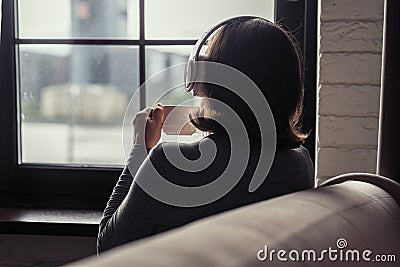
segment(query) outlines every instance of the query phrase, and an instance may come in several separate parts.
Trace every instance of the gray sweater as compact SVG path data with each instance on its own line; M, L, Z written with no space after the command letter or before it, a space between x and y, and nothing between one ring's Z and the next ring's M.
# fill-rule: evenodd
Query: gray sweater
M199 207L179 207L166 204L155 199L146 193L133 179L146 179L145 174L140 166L150 161L159 173L166 179L175 184L186 186L199 186L207 184L217 179L224 170L229 160L230 152L230 143L226 138L216 135L206 136L216 144L217 152L213 162L204 170L197 172L186 172L171 165L165 155L165 151L173 148L171 143L162 143L152 149L148 157L144 145L134 145L128 161L129 167L125 167L115 187L104 211L103 217L100 223L97 245L98 253L122 244L165 231L188 223L201 218L241 206L297 191L312 188L314 184L314 170L311 159L307 150L301 146L295 149L281 149L276 151L274 161L267 177L258 189L250 194L248 187L258 161L258 153L251 153L247 167L241 179L231 191L216 201ZM193 160L199 157L199 141L188 144L178 144L184 156Z

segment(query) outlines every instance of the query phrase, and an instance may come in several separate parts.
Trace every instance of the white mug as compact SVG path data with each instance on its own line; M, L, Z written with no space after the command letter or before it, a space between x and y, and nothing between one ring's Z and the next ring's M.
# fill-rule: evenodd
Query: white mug
M194 106L179 106L165 105L163 109L164 113L163 122L163 132L168 135L191 135L196 132L196 128L190 121L189 114L198 108Z

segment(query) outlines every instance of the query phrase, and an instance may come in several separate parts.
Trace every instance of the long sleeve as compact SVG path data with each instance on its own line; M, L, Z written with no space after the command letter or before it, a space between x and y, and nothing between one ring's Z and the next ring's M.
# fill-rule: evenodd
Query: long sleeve
M103 214L103 217L100 223L97 244L97 249L98 253L110 248L140 237L151 234L152 226L151 219L146 212L147 203L154 201L135 183L133 178L145 159L147 155L145 146L135 144L132 149L127 163L111 195ZM128 204L125 200L129 192L132 196ZM140 207L133 208L134 202L140 203ZM128 234L127 229L133 229Z

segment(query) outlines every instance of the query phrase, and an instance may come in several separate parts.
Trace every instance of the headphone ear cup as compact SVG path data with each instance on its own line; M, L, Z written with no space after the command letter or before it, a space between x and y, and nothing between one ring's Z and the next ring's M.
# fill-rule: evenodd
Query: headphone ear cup
M196 78L196 70L195 63L192 59L188 61L185 68L185 78L184 76L186 91L188 92L192 90L193 89Z
M193 90L195 82L199 77L196 77L196 75L201 75L205 73L203 69L199 71L196 68L197 62L202 61L206 61L208 60L203 58L200 54L201 47L205 44L207 40L215 31L221 27L230 23L234 23L236 21L254 19L260 19L267 20L264 18L253 16L239 16L237 17L229 18L219 23L204 33L204 34L196 43L189 57L189 59L185 67L184 79L186 91L188 92Z

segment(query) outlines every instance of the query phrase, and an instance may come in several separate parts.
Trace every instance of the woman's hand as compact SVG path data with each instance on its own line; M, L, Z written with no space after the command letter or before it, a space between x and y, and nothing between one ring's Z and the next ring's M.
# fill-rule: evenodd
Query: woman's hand
M161 136L161 132L163 123L163 107L161 104L157 104L155 108L149 107L137 113L134 119L133 124L135 131L134 144L143 144L149 149L153 148L158 142Z

